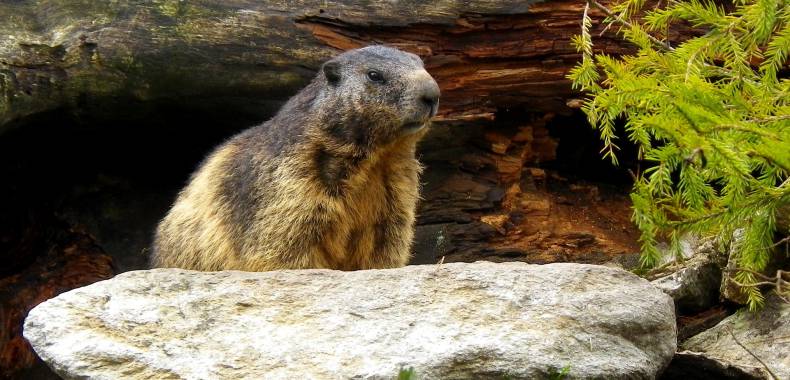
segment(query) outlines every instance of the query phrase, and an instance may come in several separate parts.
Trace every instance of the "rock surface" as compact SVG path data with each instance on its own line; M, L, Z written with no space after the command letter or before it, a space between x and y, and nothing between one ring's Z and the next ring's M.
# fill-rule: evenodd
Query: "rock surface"
M717 252L712 241L707 241L701 244L694 245L681 268L670 274L652 281L652 283L674 299L678 314L685 315L692 314L709 308L718 303L719 297L719 289L722 279L722 268L725 264L725 257Z
M770 379L769 369L778 379L790 379L790 320L790 305L773 294L766 298L766 304L764 309L758 312L750 312L743 310L725 319L714 327L691 338L682 344L683 349L704 354L705 356L727 364L744 368L751 368L751 373L762 373L763 378ZM755 356L761 360L765 365L758 361Z
M685 351L677 352L672 361L662 376L660 380L707 380L711 379L722 380L762 380L766 378L766 373L761 368L755 367L745 367L725 361L710 357L700 353Z
M36 307L25 321L25 336L44 360L65 379L240 378L392 379L401 368L413 367L420 379L512 378L526 379L545 378L568 367L566 378L647 379L656 377L671 360L677 344L673 300L648 282L622 270L583 264L530 265L521 263L461 263L436 266L412 266L398 269L346 272L323 270L287 271L261 273L233 272L204 273L170 269L131 272L66 293Z

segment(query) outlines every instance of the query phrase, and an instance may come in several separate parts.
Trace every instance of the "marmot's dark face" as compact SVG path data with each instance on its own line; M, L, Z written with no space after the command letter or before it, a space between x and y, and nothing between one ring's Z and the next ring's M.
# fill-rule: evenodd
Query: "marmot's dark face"
M350 143L369 150L397 139L416 133L426 127L431 117L436 115L439 101L440 89L434 79L425 71L422 61L418 56L392 48L381 46L371 46L346 52L324 64L322 72L327 85L322 96L321 102L330 106L323 110L329 134L345 143Z

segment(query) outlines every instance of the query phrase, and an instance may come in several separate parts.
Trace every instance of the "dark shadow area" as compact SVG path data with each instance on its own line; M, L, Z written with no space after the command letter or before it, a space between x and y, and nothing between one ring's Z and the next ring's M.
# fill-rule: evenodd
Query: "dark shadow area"
M152 222L159 219L202 158L217 144L237 131L260 122L244 115L229 117L227 113L209 109L203 110L185 109L165 104L142 113L111 121L82 120L65 113L53 113L38 117L29 124L0 136L0 175L4 178L0 204L4 217L12 220L28 213L53 213L74 224L84 225L114 258L121 271L142 268L141 253L150 237Z
M619 148L616 153L619 164L615 166L609 158L604 158L602 150L604 145L600 138L600 133L588 123L586 115L581 110L572 110L565 113L547 116L539 115L546 118L545 127L551 138L557 142L555 159L534 163L539 167L561 173L567 177L594 182L610 184L627 188L634 182L629 170L636 174L640 169L644 170L645 163L637 160L638 149L632 142L628 141L623 125L616 125L616 133L619 138L614 142ZM524 124L525 120L535 119L537 116L524 109L504 109L497 113L496 118L498 127L512 127Z
M192 171L213 147L239 130L260 122L259 116L243 112L230 113L217 107L185 108L170 104L131 106L137 113L119 113L117 119L107 120L63 111L55 112L29 119L0 136L0 240L0 346L0 379L58 379L35 355L21 334L22 321L32 307L62 292L108 278L119 272L147 268L147 252L157 222L164 214Z
M14 320L0 321L18 327L29 308L61 292L128 270L145 269L154 229L201 160L217 145L238 131L264 121L279 105L265 105L266 115L199 102L189 108L167 103L151 105L132 104L115 118L92 117L90 113L54 112L24 121L0 136L0 174L4 185L0 190L1 261L0 279L33 293L22 303L8 293L1 303L17 302ZM524 111L503 110L492 120L477 122L438 122L420 146L418 156L426 166L412 263L434 263L447 254L447 261L524 261L538 263L559 261L602 262L634 256L634 227L625 227L629 214L626 194L631 182L625 166L615 167L600 158L597 135L580 115L563 116L541 115ZM60 287L48 282L54 268L71 268L57 273L64 278L76 279L71 271L94 274ZM39 360L34 369L12 374L16 378L46 378L49 373ZM89 259L79 255L57 262L75 242L91 249ZM16 332L20 353L28 348ZM586 210L588 219L579 219L576 210ZM12 375L0 366L0 378ZM625 150L620 159L634 155ZM72 267L58 262L80 263Z

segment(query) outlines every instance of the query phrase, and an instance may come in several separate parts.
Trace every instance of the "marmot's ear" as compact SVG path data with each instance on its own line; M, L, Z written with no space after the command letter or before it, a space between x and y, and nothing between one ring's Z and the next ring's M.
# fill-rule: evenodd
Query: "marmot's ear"
M328 61L323 65L322 69L327 80L331 84L335 84L339 82L341 77L340 70L340 63L336 61Z

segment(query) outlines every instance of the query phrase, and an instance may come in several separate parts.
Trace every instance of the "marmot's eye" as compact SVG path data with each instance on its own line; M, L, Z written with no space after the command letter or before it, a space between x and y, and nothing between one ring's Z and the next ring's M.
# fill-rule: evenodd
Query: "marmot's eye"
M368 79L373 82L383 82L384 79L382 74L378 71L374 70L368 70L367 75Z

